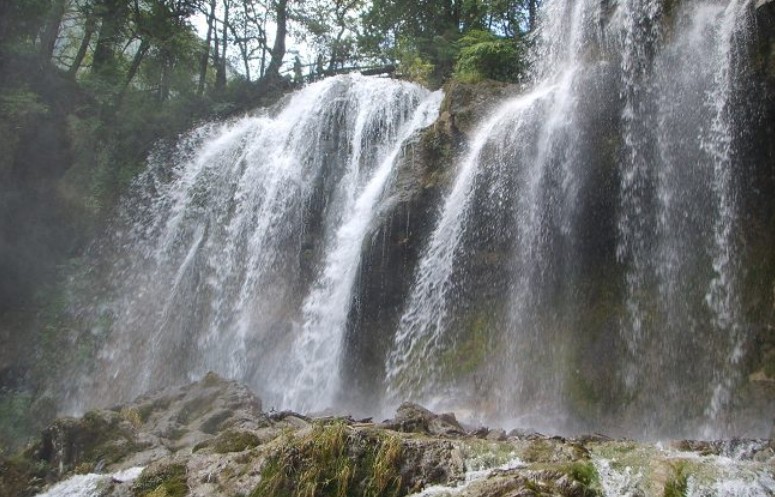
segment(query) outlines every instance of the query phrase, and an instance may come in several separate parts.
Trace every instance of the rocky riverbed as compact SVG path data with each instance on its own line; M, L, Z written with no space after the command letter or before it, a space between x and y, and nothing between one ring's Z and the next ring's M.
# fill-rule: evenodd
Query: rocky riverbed
M451 414L435 414L415 404L403 403L392 419L381 421L328 416L310 417L291 412L264 412L260 400L243 386L210 373L197 383L141 397L127 405L89 412L81 418L61 418L44 431L39 441L14 458L0 461L0 496L132 496L136 497L253 496L315 497L437 495L482 497L555 495L572 497L613 496L775 496L775 455L772 440L680 441L652 444L592 435L569 438L542 435L528 430L504 430L465 426Z

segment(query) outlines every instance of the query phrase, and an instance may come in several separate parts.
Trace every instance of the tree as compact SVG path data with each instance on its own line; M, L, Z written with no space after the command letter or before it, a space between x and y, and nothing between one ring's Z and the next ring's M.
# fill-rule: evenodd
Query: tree
M275 16L276 28L273 46L271 50L271 56L269 64L263 77L270 82L276 81L280 79L280 71L284 58L286 50L286 39L288 32L288 0L276 0L274 12Z
M408 60L412 66L430 67L430 84L438 84L452 74L459 52L458 40L470 31L487 31L496 36L519 41L530 28L530 22L535 22L535 10L538 0L430 0L423 2L408 0L374 0L363 17L364 33L360 40L362 48L373 56L402 62L405 67Z
M97 27L97 18L91 6L86 5L81 11L82 16L85 17L82 39L77 52L68 70L70 77L75 78L86 56L93 36Z
M229 27L233 41L239 51L246 80L251 82L252 64L256 57L256 53L261 52L262 63L259 69L259 78L263 77L265 66L264 59L268 49L265 27L270 11L266 5L255 1L243 1L232 17Z
M45 25L40 36L40 51L41 57L47 60L52 58L61 24L65 13L67 2L66 0L53 0L50 6Z
M308 37L318 56L322 58L324 67L323 73L333 74L338 67L343 67L345 63L355 55L356 39L359 35L359 20L358 13L364 6L364 0L319 0L306 3L304 11L298 14L297 19L304 29L304 35Z
M118 69L116 65L116 52L121 42L124 38L124 29L126 25L129 8L129 0L97 0L94 9L100 25L99 33L92 59L92 73L109 80L114 80Z
M201 59L198 83L198 87L197 94L201 96L204 92L208 63L210 57L211 43L213 39L216 19L216 0L209 0L209 10L205 12L207 19L207 31L203 53Z

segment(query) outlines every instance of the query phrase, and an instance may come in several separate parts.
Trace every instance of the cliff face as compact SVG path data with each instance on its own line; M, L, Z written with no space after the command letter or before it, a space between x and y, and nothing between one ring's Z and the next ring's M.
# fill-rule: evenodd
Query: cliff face
M440 205L454 178L457 163L465 151L476 127L502 100L520 91L516 85L493 82L466 84L453 82L447 85L438 120L403 148L396 180L387 194L377 228L363 247L361 273L355 293L360 296L349 317L348 324L346 363L343 368L346 379L353 386L344 393L348 405L360 405L365 409L379 399L386 357L413 281L418 262L438 219Z
M775 395L775 253L772 249L775 245L775 142L771 139L775 134L775 35L775 1L758 1L755 6L755 43L750 49L751 75L746 91L741 93L740 98L748 101L748 105L756 105L758 119L752 127L743 131L748 143L745 158L746 190L753 193L745 197L745 211L748 276L745 299L752 321L756 340L748 366L748 381L745 387L745 402L750 403L752 413L759 409L772 409L763 399L772 399Z
M197 383L141 397L129 404L87 413L82 419L61 418L44 431L40 440L15 459L0 460L0 496L25 497L48 488L47 496L236 496L286 497L452 495L478 497L552 495L580 497L611 495L685 495L686 487L711 490L732 482L748 495L765 495L774 475L772 469L775 453L768 441L703 442L687 441L673 442L666 448L596 435L575 438L549 437L527 430L504 430L465 426L451 414L435 414L411 403L400 406L394 418L382 422L336 417L308 417L290 412L262 412L261 402L244 387L210 373Z

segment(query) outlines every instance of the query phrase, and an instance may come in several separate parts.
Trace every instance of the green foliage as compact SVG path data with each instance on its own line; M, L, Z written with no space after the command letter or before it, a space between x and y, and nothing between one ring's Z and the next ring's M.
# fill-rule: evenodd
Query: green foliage
M0 94L0 181L2 181L3 175L8 173L12 167L15 154L23 134L26 129L33 125L40 119L46 116L49 111L48 106L40 100L39 96L25 85L8 89Z
M49 111L48 106L42 102L40 96L36 93L32 91L26 86L20 86L22 87L12 88L0 94L0 115L4 119L11 119L17 127L21 127L40 117L45 116Z
M14 53L21 53L30 51L29 43L34 40L45 20L49 7L49 0L15 0L6 2L7 4L4 8L0 8L0 25L3 29L0 33L0 51L8 51Z
M520 46L513 40L499 38L488 31L472 30L467 33L458 42L460 50L455 69L454 77L464 83L475 83L487 79L509 82L518 81L523 68Z
M12 452L17 446L12 442L23 440L30 436L34 430L34 420L30 418L29 414L33 400L32 395L25 392L17 392L2 390L0 393L0 454L6 454Z
M535 3L528 0L466 0L451 6L449 2L441 1L416 2L409 0L375 0L363 16L364 32L359 41L363 51L374 56L400 61L403 72L411 72L402 68L407 59L400 54L405 51L406 40L410 41L418 58L433 67L430 79L432 86L439 86L454 72L459 73L460 80L475 81L486 78L508 81L514 80L521 72L519 46L515 40L520 40L530 5ZM458 51L463 48L468 49L458 69ZM410 68L415 62L414 58L409 58ZM489 35L489 39L483 39L483 34Z
M4 497L27 495L41 491L46 478L49 474L51 469L45 461L34 461L21 455L16 455L8 459L0 458L0 495Z
M398 61L401 72L404 78L427 86L431 84L435 65L426 59L414 45L407 41L404 41L399 43L395 51L395 56Z

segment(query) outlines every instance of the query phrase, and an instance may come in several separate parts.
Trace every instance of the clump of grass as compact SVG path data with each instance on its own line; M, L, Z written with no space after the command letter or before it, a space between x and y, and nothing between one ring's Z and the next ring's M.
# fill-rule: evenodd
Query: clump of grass
M356 432L342 422L315 425L310 434L299 438L290 437L273 453L269 456L262 470L260 483L254 490L250 497L396 497L402 488L400 469L403 452L400 439L396 437Z
M370 496L377 496L396 495L399 493L401 486L400 468L403 455L403 448L400 439L394 436L387 436L381 442L379 447L376 452L371 470L371 476L366 482L366 490L365 495Z
M681 460L671 464L670 475L667 480L664 487L663 497L686 497L688 488L688 473L686 463Z
M568 474L575 480L583 484L585 487L590 488L598 484L599 480L599 476L595 467L591 462L585 461L578 461L570 464L568 468Z
M121 409L120 414L121 418L125 420L131 424L133 428L138 429L142 426L143 420L140 411L135 407L125 407Z

